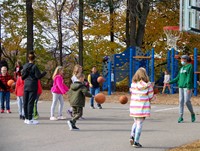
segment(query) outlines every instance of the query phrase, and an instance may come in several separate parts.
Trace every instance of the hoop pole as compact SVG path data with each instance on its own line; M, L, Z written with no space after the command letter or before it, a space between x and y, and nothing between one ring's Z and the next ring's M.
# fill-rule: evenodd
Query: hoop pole
M149 77L149 62L150 62L148 58L146 61L146 70ZM148 50L147 55L149 58L150 56L150 52Z
M129 87L131 87L132 80L133 74L133 50L134 52L133 47L130 47L129 51L130 50L129 56L130 54L129 59Z
M168 49L167 56L167 68L168 72L171 72L170 64L171 60L170 59L171 53Z
M154 48L152 48L151 53L151 82L154 82L154 73L155 75L154 70Z
M198 58L197 56L198 54L197 50L198 52L197 48L194 48L194 96L197 96L197 76L199 75L195 74L197 71L198 63L197 59L198 61L197 57Z
M111 58L108 63L108 95L111 95L111 67L112 69L111 65L112 66L111 62Z
M171 76L173 80L175 77L175 65L174 67L175 63L175 60L174 62L175 59L174 60L175 53L175 51L173 47L171 50L172 53L171 56L172 54L171 59L172 68L171 71ZM174 90L175 84L172 84L172 94L174 94Z

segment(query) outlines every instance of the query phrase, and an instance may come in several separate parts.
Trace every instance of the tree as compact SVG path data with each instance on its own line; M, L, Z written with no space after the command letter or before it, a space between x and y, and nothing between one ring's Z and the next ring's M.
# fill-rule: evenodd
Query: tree
M84 4L83 0L79 0L79 20L78 31L78 35L79 39L78 37L79 41L79 63L82 67L83 65L83 49L84 51L83 42L83 25L84 19L83 12Z
M129 22L130 22L129 18L130 14L129 11L130 13L128 6L129 8L129 0L127 0L127 4L126 15L126 25L125 29L126 35L126 41L125 39L126 44L126 48L128 48L130 45L130 26L129 28L130 24Z
M154 3L154 8L153 6L148 16L148 18L146 26L146 32L142 48L146 50L148 50L152 48L155 48L156 53L160 53L162 51L168 50L167 49L166 35L164 34L163 27L166 26L179 26L179 4L177 4L177 0L173 0L171 1L165 1Z
M128 7L128 9L130 13L130 46L137 46L141 47L142 45L144 35L145 31L145 27L147 19L148 14L150 9L150 1L148 0L142 0L144 1L136 0L129 0Z
M33 13L32 0L26 0L26 9L27 25L27 59L28 57L29 52L34 50L34 46L32 45L34 45L34 41L33 28Z

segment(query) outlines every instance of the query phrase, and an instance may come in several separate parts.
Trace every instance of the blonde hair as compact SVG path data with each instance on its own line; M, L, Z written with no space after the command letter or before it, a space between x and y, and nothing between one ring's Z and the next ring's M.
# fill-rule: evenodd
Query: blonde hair
M73 75L75 75L75 76L79 73L79 69L82 68L79 64L76 64L74 67L73 71Z
M149 78L147 74L146 69L141 67L141 68L138 69L132 79L132 82L137 82L141 80L142 80L147 83L148 81L149 83Z
M76 75L77 79L84 78L85 78L85 75L83 73L79 73Z
M62 69L63 71L63 67L61 66L57 66L53 74L52 78L54 81L54 77L59 74Z

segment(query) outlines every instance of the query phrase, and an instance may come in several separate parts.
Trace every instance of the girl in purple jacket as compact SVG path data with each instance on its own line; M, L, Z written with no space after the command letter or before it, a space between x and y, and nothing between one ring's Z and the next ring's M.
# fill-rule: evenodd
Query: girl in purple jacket
M62 66L58 66L55 70L52 77L53 81L53 85L51 89L52 95L53 95L53 99L51 107L51 115L50 120L52 120L65 119L62 114L62 112L64 104L63 94L64 94L70 89L64 84L63 75L63 68ZM55 108L58 101L59 99L60 105L59 103L58 113L58 117L55 117L54 112L55 112Z

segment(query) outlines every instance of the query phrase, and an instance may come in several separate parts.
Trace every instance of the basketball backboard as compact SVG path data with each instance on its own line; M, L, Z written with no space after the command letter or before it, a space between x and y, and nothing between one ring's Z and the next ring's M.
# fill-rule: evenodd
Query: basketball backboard
M200 35L200 0L180 0L180 31L185 31L199 33Z

